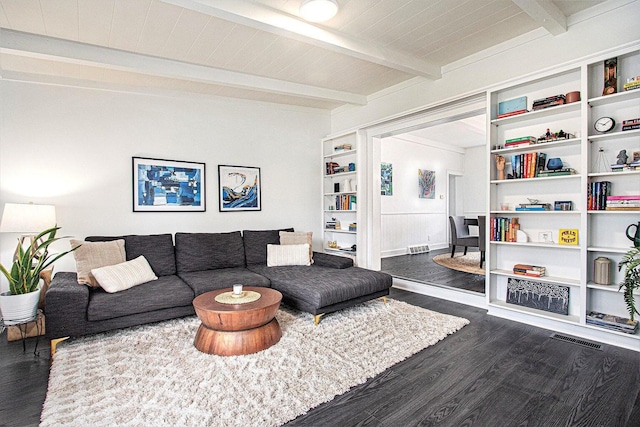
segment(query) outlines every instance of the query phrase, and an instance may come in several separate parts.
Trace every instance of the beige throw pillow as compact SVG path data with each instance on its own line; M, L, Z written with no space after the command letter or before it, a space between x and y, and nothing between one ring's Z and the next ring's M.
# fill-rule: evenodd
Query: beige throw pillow
M145 257L142 255L133 260L114 265L92 269L91 271L98 283L106 292L113 293L125 290L144 283L158 279Z
M300 245L277 245L267 244L267 267L282 266L290 266L295 265L308 266L310 265L309 254L309 245L305 243Z
M125 243L123 239L105 242L90 242L72 239L71 238L70 243L72 248L81 246L73 252L76 263L77 277L79 284L85 284L95 288L100 286L93 276L91 272L92 269L118 264L126 261L125 247Z
M313 264L312 234L312 232L290 232L280 231L279 233L281 245L292 245L308 243L309 247L309 259L311 264Z

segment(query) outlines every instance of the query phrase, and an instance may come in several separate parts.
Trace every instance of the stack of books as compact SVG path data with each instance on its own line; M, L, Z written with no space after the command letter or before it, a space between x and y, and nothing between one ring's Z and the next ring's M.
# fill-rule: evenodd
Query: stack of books
M537 142L537 138L536 138L532 136L524 136L522 137L508 139L505 141L504 146L506 148L511 148L520 146L524 146L534 144Z
M535 100L532 108L534 111L554 106L566 104L566 99L564 94L559 94L561 95L557 95L541 99Z
M326 221L325 228L329 230L335 229L339 229L339 222L335 221L336 220L332 220L330 221Z
M631 130L640 129L640 118L635 118L637 119L632 119L623 121L622 126L622 131L626 131Z
M629 171L640 170L640 160L636 161L629 164L614 164L610 165L610 167L612 172L620 172Z
M640 194L636 195L622 196L607 196L606 201L606 210L640 210Z
M637 89L640 89L640 76L636 76L638 77L633 77L629 79L628 80L623 86L623 90L626 91Z
M587 324L593 325L607 329L634 335L638 328L638 320L631 321L630 319L602 313L591 311L587 313L587 318L586 320Z
M522 203L524 204L520 204L514 209L517 211L544 211L551 210L551 204L547 203Z
M342 144L335 147L334 148L334 152L340 152L347 151L352 149L352 145L350 144Z
M518 275L522 275L532 277L542 277L546 275L546 268L541 266L530 265L522 264L516 264L513 268L513 273Z
M571 168L560 168L562 169L550 170L539 170L537 176L540 177L552 177L557 176L572 175L576 173L575 169Z
M611 193L611 181L599 181L597 182L589 182L588 187L587 199L588 207L587 205L588 210L605 210L607 206L607 200Z

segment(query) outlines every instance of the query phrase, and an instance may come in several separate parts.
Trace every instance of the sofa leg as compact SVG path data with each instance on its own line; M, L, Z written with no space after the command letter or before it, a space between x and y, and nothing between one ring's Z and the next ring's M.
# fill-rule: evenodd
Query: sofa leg
M320 314L314 315L314 324L317 325L320 323L321 317L326 313L322 313Z
M60 342L67 340L70 337L64 337L62 338L54 339L50 341L50 352L52 359L56 352L57 346Z
M381 298L383 302L386 306L387 303L387 299L386 296L382 296Z

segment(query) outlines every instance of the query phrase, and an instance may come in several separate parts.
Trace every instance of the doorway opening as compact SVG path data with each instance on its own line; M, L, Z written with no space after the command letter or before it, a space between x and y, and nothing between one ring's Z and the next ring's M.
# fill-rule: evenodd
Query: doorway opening
M372 232L369 237L372 263L397 278L431 286L443 287L484 296L485 274L475 274L443 266L432 260L435 256L449 253L450 237L449 215L458 215L472 218L486 213L486 116L484 96L443 111L432 112L404 126L397 124L395 129L367 129L367 155L377 167L372 172L372 188L376 193L370 206ZM383 168L388 182L390 174L392 193L382 187ZM430 188L425 196L420 180L430 176ZM428 247L428 252L412 253L411 247ZM476 252L478 248L469 248L469 253Z

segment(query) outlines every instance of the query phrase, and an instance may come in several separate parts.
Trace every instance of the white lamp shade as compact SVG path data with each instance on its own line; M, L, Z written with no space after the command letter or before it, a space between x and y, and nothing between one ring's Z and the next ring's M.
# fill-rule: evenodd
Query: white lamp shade
M300 7L300 15L306 20L312 22L323 22L328 20L335 16L338 10L338 3L334 0L304 0Z
M4 209L0 225L0 232L20 233L24 234L37 233L56 226L56 220L55 207L51 205L23 204L6 203Z

